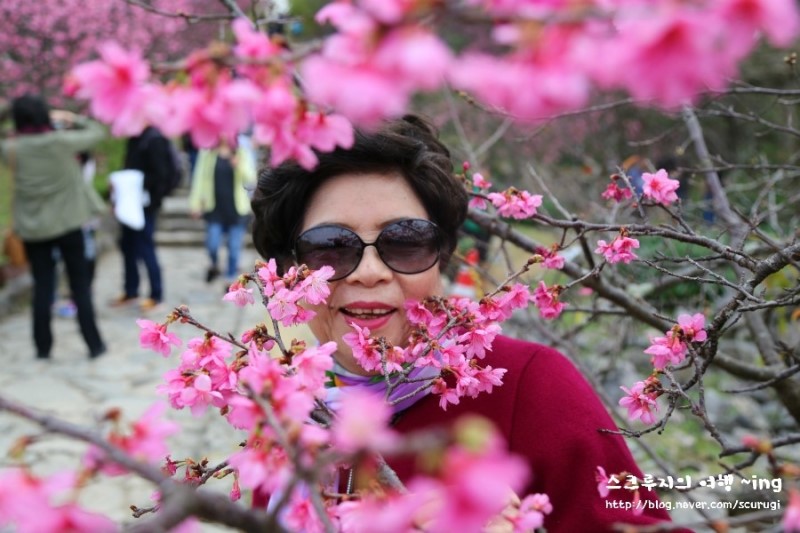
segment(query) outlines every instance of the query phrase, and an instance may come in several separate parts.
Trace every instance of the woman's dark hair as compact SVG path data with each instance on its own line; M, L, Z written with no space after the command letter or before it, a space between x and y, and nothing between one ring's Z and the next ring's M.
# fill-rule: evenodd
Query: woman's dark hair
M328 179L342 174L398 173L405 178L425 208L429 217L442 231L443 243L440 259L440 269L445 267L456 246L458 229L466 218L468 198L465 188L453 175L453 167L448 149L439 141L435 128L419 116L408 115L400 119L390 121L377 131L356 131L352 148L317 153L318 165L310 172L293 161L261 170L251 205L255 214L253 237L256 248L263 258L275 257L281 269L291 266L294 242L299 233L305 211L314 192Z
M39 133L53 129L48 106L44 99L38 96L28 94L14 99L12 103L12 117L16 131L19 133Z

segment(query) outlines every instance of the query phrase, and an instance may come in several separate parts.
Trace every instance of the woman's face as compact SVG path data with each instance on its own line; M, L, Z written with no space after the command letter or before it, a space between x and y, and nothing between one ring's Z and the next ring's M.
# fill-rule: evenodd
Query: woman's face
M346 277L330 284L331 293L326 304L310 307L316 314L309 326L320 343L335 341L339 347L334 357L344 368L353 373L367 374L354 359L350 348L342 340L342 336L353 331L348 323L353 322L369 328L371 337L384 337L395 345L404 346L411 330L405 316L404 303L408 300L417 300L442 293L439 264L419 274L398 274L381 261L375 246L364 248L363 256L357 268ZM429 219L426 210L414 192L401 175L370 173L366 174L343 174L327 180L313 194L304 215L301 233L316 226L334 224L353 230L364 242L373 242L385 226L402 219ZM364 310L371 310L369 315L363 314Z

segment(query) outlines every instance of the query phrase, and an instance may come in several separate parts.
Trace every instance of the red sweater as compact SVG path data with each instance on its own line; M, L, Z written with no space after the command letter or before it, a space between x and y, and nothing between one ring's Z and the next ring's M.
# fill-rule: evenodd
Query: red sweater
M529 463L532 474L531 482L520 497L532 493L547 493L553 506L553 513L545 518L544 526L549 533L607 531L613 523L651 524L670 519L664 510L647 509L638 517L628 510L608 508L597 492L596 466L602 466L608 474L630 472L641 479L642 475L622 437L598 432L601 428L615 430L617 427L589 384L569 360L553 349L504 337L496 337L492 353L488 354L483 363L508 369L502 386L495 388L491 394L482 393L475 399L463 398L459 405L449 405L446 412L438 406L439 396L429 395L405 411L395 425L395 429L405 433L431 426L449 424L464 413L480 414L493 421L507 440L511 451L525 458ZM388 460L403 481L411 477L413 468L411 461ZM631 501L630 490L612 490L609 500ZM658 501L655 492L640 487L639 492L643 500Z

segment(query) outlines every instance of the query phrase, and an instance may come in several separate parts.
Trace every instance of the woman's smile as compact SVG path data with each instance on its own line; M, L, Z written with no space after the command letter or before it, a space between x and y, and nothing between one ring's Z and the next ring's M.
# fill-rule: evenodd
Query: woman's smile
M378 302L354 302L340 308L340 312L345 315L345 319L348 323L352 323L362 328L366 327L372 332L376 334L380 334L379 329L388 323L391 318L397 313L398 309L389 305Z

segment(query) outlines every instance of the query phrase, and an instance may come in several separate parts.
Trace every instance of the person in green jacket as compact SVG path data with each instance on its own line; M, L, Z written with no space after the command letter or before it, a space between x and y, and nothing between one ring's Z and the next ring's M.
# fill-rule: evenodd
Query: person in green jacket
M49 359L52 350L51 311L56 279L54 251L58 250L65 264L72 296L75 302L80 330L92 358L102 355L106 349L96 323L91 291L91 277L90 264L87 260L82 226L106 209L95 191L84 182L77 154L93 147L106 135L100 124L66 111L50 111L45 101L39 96L26 95L13 100L11 112L16 134L0 142L0 156L11 169L13 189L13 228L24 244L34 282L32 307L33 321L33 336L38 358ZM69 125L69 129L54 129L53 120Z
M227 235L228 260L225 275L226 282L231 284L238 273L238 262L251 209L247 187L255 184L256 178L255 157L241 142L236 150L223 143L217 150L200 150L194 170L189 201L191 213L195 217L204 217L207 226L206 237L206 246L210 263L205 279L209 283L221 274L218 264L218 251L222 241L223 235Z

